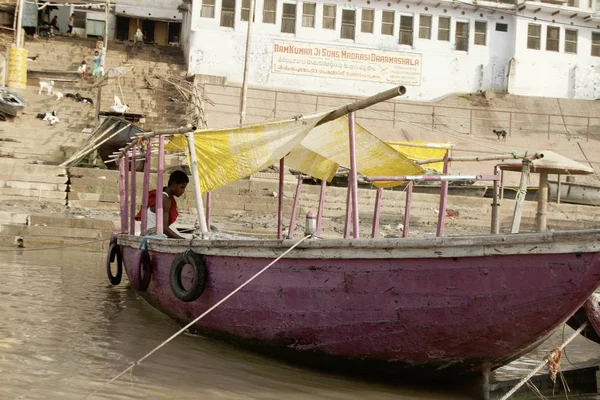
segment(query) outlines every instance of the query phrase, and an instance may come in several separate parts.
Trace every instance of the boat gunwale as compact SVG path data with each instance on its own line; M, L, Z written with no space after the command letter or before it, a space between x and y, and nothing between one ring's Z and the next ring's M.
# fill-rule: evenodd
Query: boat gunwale
M409 258L422 257L433 258L493 256L528 254L590 253L600 251L600 229L591 230L517 234L419 238L355 239L309 239L299 244L288 257L307 258ZM228 255L240 257L275 257L277 252L292 246L298 240L288 239L281 240L273 239L218 239L214 240L200 239L186 239L182 240L159 238L149 236L147 240L148 250L169 253L179 253L189 249L208 255ZM138 248L144 237L120 234L117 241L121 245Z

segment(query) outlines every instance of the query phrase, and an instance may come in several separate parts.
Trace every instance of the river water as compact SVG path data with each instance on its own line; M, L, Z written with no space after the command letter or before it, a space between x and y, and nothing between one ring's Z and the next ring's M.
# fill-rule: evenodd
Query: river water
M126 283L114 288L108 284L104 269L104 255L73 249L45 251L8 251L0 250L0 399L82 399L178 330L179 326L149 306ZM124 376L94 395L93 399L396 399L467 399L472 397L459 388L426 385L386 384L362 381L355 377L332 375L280 362L210 339L184 334L174 340ZM501 378L525 375L543 355L542 350L552 349L556 344L550 341L540 350L502 369L497 375ZM579 362L600 360L600 346L595 347L582 338L569 347L569 358ZM558 333L552 340L558 344L562 338Z

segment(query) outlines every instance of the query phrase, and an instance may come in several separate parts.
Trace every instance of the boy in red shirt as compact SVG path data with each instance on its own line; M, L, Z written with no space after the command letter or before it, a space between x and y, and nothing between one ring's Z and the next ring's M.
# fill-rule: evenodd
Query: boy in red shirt
M171 173L168 182L168 186L164 188L162 193L163 197L163 230L165 235L170 238L179 239L185 239L173 225L178 216L177 204L175 198L183 195L189 181L188 176L182 171L177 170ZM149 192L148 204L147 233L152 234L156 233L156 212L155 208L156 202L156 189ZM135 218L137 221L141 221L141 208Z

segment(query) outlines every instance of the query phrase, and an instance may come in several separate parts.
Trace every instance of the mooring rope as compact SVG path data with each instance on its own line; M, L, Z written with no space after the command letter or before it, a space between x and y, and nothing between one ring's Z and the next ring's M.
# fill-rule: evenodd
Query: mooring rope
M301 243L313 235L307 235L298 241L274 260L237 288L214 305L202 314L182 328L166 340L121 372L88 395L83 398L83 400L88 399L108 385L116 380L132 369L174 339L227 300L263 273Z
M511 396L517 391L525 384L548 363L548 357L552 358L556 354L556 349L551 352L549 356L545 357L543 361L532 371L525 377L514 387L499 400L507 400ZM561 351L573 340L588 326L588 322L586 321L560 346L557 350Z

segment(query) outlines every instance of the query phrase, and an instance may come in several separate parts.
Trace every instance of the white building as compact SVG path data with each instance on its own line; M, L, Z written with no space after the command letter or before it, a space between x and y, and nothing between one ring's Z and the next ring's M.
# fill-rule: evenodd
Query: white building
M451 93L492 90L524 95L590 99L600 97L600 18L595 15L591 0L509 3L471 0L257 0L252 34L249 84L258 87L356 95L369 95L402 83L409 88L407 98L432 99ZM183 3L182 45L187 56L189 73L223 76L233 83L240 83L242 79L250 0L192 0Z
M181 27L181 14L178 8L181 0L144 0L143 2L139 0L117 0L115 8L116 22L116 39L125 41L129 40L133 40L136 30L139 29L145 33L147 41L162 45L180 41Z

